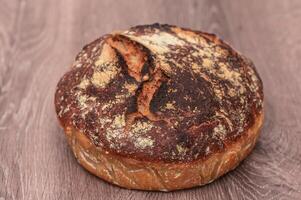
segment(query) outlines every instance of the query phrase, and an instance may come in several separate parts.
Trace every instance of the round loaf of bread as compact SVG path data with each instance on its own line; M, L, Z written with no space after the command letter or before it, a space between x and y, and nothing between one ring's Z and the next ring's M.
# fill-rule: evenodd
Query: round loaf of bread
M77 56L71 68L59 81L55 96L55 105L58 118L65 132L73 152L79 163L93 174L111 183L130 189L169 191L203 185L212 181L236 167L253 149L263 122L263 88L262 83L251 61L233 49L215 35L169 25L154 24L133 27L125 31L114 32L106 35L85 46Z

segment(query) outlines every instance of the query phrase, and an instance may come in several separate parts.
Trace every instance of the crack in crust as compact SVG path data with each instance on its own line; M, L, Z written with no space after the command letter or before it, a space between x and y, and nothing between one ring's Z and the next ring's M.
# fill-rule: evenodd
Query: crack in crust
M162 83L163 82L167 80L167 76L162 72L163 71L159 69L152 75L152 79L150 81L146 82L142 85L142 90L138 96L138 112L152 121L158 121L163 119L159 117L158 114L152 113L150 109L150 104L153 98L155 93L161 85Z
M143 77L141 72L144 64L145 64L146 60L146 54L137 47L137 44L134 43L125 37L120 35L116 35L109 37L106 41L109 45L121 54L126 62L127 68L129 75L133 77L137 82L141 82Z
M122 56L126 63L126 68L128 71L129 75L133 77L140 85L141 90L135 89L135 96L137 96L136 108L137 112L131 113L126 114L126 123L125 127L126 133L137 118L145 117L151 121L158 121L162 120L170 124L170 121L163 118L157 114L150 111L150 104L153 98L155 93L163 82L167 81L168 78L161 69L155 67L150 54L143 49L142 45L136 43L124 36L120 35L114 35L105 41ZM148 63L149 71L143 75L142 70L146 63Z

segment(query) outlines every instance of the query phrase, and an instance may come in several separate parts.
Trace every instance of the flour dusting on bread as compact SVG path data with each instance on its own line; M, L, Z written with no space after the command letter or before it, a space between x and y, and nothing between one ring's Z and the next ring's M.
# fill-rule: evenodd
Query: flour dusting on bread
M121 31L106 35L86 46L78 55L71 70L59 82L56 97L56 107L59 118L63 124L70 124L87 135L95 145L124 156L133 156L137 159L170 162L187 162L199 159L204 159L214 153L224 151L226 147L245 134L245 130L253 125L256 117L262 110L262 83L251 61L235 51L227 44L214 35L168 25L152 24L154 25L137 26L125 31Z

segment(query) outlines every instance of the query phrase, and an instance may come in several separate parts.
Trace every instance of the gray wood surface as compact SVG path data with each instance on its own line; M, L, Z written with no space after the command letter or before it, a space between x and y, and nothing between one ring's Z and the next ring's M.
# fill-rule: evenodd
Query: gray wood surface
M53 0L49 1L37 0L0 0L0 200L21 199L98 199L103 200L120 199L124 200L157 199L166 200L170 199L196 200L215 199L301 199L301 50L301 0L259 0L253 1L227 0L210 0L206 1L190 0L113 0ZM235 170L209 185L188 190L167 193L132 191L116 187L106 183L90 174L78 165L67 145L63 132L57 122L53 103L55 86L59 79L68 68L82 46L103 34L117 29L125 29L133 25L150 23L155 22L168 23L216 33L254 61L263 80L265 88L266 121L261 136L252 154Z

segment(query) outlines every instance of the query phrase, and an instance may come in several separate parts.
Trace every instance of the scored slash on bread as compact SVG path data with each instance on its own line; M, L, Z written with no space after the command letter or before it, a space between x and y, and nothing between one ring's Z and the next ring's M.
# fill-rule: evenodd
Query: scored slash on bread
M263 92L262 83L251 61L234 50L215 35L168 25L154 24L134 27L128 30L106 35L86 46L77 56L72 68L62 78L58 84L55 99L56 111L75 155L80 163L91 172L108 181L127 188L151 190L172 190L191 187L208 183L235 167L253 148L263 121Z

